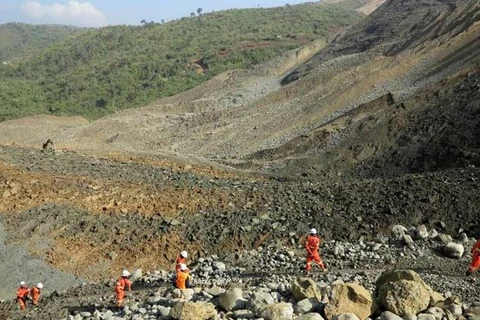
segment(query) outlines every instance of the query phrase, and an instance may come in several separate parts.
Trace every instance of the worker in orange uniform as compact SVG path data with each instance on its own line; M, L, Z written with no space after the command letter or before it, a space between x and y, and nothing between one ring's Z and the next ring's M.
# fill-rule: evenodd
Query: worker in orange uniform
M17 289L17 294L16 299L20 306L21 311L26 309L26 301L28 300L29 296L29 289L25 282L21 280L20 284L20 288Z
M309 274L311 270L312 261L319 265L322 269L322 270L326 271L325 265L319 255L318 251L320 244L320 239L317 235L317 230L314 228L312 228L309 235L307 236L305 244L306 250L307 250L306 267L307 274Z
M190 274L188 269L186 265L182 263L179 267L179 271L177 271L175 283L175 287L179 289L185 289L190 287Z
M470 266L467 271L467 276L471 275L474 272L478 269L480 268L480 238L479 238L471 250L472 256L472 261Z
M186 260L188 256L188 255L187 251L181 251L176 260L175 264L177 265L175 267L177 274L180 270L180 264L185 264L186 266Z
M41 291L42 287L43 289L43 284L41 283L37 283L37 285L33 287L32 288L30 291L30 295L32 299L32 303L34 306L38 306L38 301L40 297Z
M131 291L132 282L129 279L130 274L127 270L123 270L121 276L117 281L115 288L115 291L117 300L116 305L119 307L121 307L123 303L125 295L125 292L128 288L128 291Z

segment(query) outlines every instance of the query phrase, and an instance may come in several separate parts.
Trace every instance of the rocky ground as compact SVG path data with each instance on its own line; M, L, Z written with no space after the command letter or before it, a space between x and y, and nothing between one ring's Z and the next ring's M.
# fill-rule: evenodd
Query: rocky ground
M113 287L116 279L99 282L90 282L67 290L57 291L43 297L41 307L22 313L15 309L16 305L10 301L0 304L1 313L5 319L149 319L266 319L274 320L297 319L345 319L343 313L351 313L347 319L368 318L395 319L395 313L400 316L418 314L418 318L439 319L457 319L462 316L470 320L479 315L480 291L475 277L465 277L464 272L470 261L468 253L464 252L464 244L468 249L474 240L462 234L454 242L450 236L422 226L408 229L400 225L395 225L390 234L374 241L343 242L339 241L326 241L322 248L322 254L329 270L325 272L315 271L307 280L300 270L304 267L303 251L298 245L276 250L265 248L239 252L232 255L212 256L190 260L194 288L183 291L175 289L171 284L172 272L161 270L143 273L140 269L133 272L134 286L124 308L114 307ZM411 272L387 271L407 267ZM414 269L426 283L413 271Z

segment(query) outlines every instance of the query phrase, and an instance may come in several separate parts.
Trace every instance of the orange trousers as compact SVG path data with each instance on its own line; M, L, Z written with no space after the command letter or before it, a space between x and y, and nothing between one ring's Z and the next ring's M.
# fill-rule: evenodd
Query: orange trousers
M324 265L324 264L317 251L314 251L312 254L308 253L307 252L306 267L307 272L311 270L312 266L312 262L314 262L319 265L323 270L325 268Z
M480 255L475 255L472 257L472 261L470 267L468 269L469 272L473 272L480 268Z
M117 301L116 304L119 308L120 307L122 306L125 295L125 291L123 290L119 291L117 291L116 294Z
M20 307L21 310L25 310L26 308L25 299L21 298L17 298L17 302L19 303Z

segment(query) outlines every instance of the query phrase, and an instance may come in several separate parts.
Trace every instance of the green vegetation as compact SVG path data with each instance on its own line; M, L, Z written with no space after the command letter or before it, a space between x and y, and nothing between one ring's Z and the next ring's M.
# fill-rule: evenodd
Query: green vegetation
M91 120L116 110L144 105L158 98L175 94L193 87L226 70L245 68L270 59L285 51L298 47L314 39L326 37L340 28L351 24L361 19L362 15L338 5L324 5L317 2L299 5L267 9L230 10L206 14L192 18L184 18L164 24L145 23L141 26L117 26L88 30L56 43L46 52L16 66L0 66L0 121L40 113L48 113L60 115L81 115Z
M31 25L20 23L9 23L0 25L0 62L4 62L17 63L38 55L56 43L63 40L68 37L86 30L86 29L69 26L51 25Z

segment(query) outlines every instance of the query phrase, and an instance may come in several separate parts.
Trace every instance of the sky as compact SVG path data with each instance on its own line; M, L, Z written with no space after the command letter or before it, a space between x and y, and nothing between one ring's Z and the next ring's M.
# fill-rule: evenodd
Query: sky
M11 22L21 22L35 24L62 24L86 27L97 27L122 24L139 24L142 20L159 22L163 20L168 21L190 15L192 11L196 13L197 8L202 8L204 13L234 8L249 8L282 6L286 4L297 4L307 1L297 0L203 0L199 1L187 0L61 0L0 0L0 24Z

